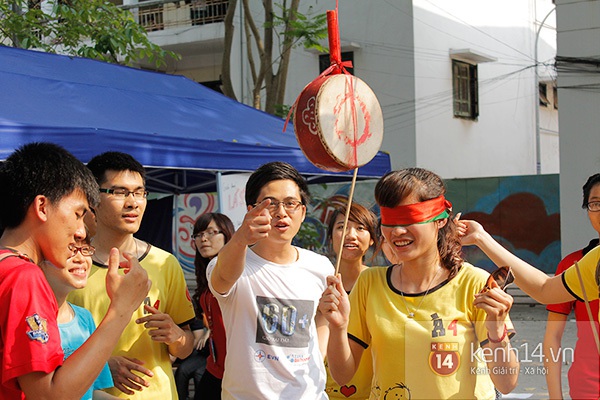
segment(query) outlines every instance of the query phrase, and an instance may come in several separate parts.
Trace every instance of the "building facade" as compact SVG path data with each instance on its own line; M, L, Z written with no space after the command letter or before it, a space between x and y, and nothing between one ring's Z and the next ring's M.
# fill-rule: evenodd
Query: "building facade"
M394 169L416 165L434 170L446 178L487 177L559 173L558 118L554 65L555 49L555 15L552 0L510 0L503 2L422 0L369 2L353 1L340 3L339 17L342 52L354 62L354 73L373 89L382 107L385 123L383 149L390 153ZM163 47L181 53L182 59L169 64L166 72L185 75L193 80L219 87L225 32L224 17L229 2L225 0L149 1L124 0L124 6L132 10L147 29L152 40ZM239 0L233 23L234 31L231 55L231 76L237 99L252 105L251 71L247 61L247 38L242 26L244 11ZM293 50L287 84L285 104L291 105L302 89L320 73L319 53L298 47ZM300 7L303 14L322 13L335 7L335 1L303 0ZM261 2L250 2L252 15L260 28L264 12Z

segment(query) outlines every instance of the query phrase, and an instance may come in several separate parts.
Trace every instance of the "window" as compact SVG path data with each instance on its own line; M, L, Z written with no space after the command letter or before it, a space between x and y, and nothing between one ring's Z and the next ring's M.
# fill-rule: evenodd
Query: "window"
M330 54L321 54L319 57L319 73L321 73L327 69L331 65L330 58ZM350 61L354 64L354 51L350 51L341 53L342 61ZM353 75L354 73L354 68L346 68L349 73Z
M456 60L452 60L453 76L453 108L455 117L475 120L478 116L478 90L477 65L475 65Z
M547 107L549 103L547 89L548 85L545 83L540 83L538 84L539 98L539 105L545 107Z
M553 103L554 109L558 109L558 94L557 87L555 86L553 86Z

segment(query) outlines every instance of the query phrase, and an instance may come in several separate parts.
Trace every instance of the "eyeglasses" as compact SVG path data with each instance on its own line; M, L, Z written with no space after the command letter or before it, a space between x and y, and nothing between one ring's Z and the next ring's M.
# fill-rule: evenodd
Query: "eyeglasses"
M199 232L195 234L192 235L192 238L195 239L199 238L202 239L206 234L206 236L208 239L212 239L215 235L223 233L222 231L212 230L214 231L207 231Z
M486 292L492 288L494 282L496 282L499 288L506 291L507 286L514 282L514 276L509 266L502 266L496 270L491 273L481 293Z
M586 208L590 211L592 212L596 212L600 211L600 201L592 201L594 202L589 202L586 204Z
M110 194L111 195L118 199L123 199L127 198L131 194L133 194L134 198L139 200L143 199L147 197L148 193L145 189L137 189L133 191L128 190L124 188L117 188L111 189L101 188L98 190L102 193Z
M78 251L84 256L92 256L95 252L95 247L91 246L92 245L84 245L80 247L77 246L73 244L69 244L68 248L72 253L71 257L73 257L76 255Z
M295 200L293 199L281 201L268 197L259 202L252 206L255 207L259 205L263 201L267 199L271 199L271 203L265 208L272 214L275 214L279 209L282 204L285 210L285 211L291 214L298 210L299 206L303 204L301 201Z

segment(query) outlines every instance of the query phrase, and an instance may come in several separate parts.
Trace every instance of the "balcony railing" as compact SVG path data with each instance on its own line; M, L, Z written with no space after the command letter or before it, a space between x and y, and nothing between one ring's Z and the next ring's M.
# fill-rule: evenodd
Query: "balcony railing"
M202 25L216 23L224 21L225 16L229 2L228 0L188 0L184 1L167 1L162 4L155 4L147 6L142 6L143 2L139 3L138 16L138 22L148 31L164 30L169 28Z

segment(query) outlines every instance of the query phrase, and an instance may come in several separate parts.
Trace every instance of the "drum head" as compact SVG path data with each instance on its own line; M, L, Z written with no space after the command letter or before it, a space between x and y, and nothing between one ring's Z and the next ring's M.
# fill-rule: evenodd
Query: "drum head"
M339 74L328 77L321 87L317 95L316 104L320 139L327 152L336 162L351 169L364 165L373 159L379 150L383 139L383 117L379 103L374 93L369 86L360 79L351 75Z

